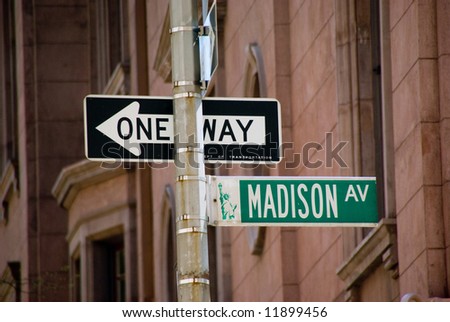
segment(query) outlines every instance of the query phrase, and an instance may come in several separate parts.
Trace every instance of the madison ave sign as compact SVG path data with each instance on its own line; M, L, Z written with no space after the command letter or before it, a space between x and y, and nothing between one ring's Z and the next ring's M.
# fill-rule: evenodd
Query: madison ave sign
M157 161L174 159L174 142L176 138L173 132L174 123L172 98L164 97L108 96L88 95L84 101L85 137L85 151L88 159L96 161L112 160L117 161ZM205 98L202 100L203 118L204 154L205 162L244 162L275 163L280 161L281 131L279 101L272 99L245 99Z
M250 226L254 225L265 226L306 226L310 225L319 226L375 226L378 221L376 186L376 178L366 177L220 177L210 176L209 179L207 203L210 216L210 224L218 226Z

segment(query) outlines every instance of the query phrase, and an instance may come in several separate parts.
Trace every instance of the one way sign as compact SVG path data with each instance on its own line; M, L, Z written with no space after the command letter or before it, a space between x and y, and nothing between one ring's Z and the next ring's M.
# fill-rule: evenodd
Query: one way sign
M84 101L85 147L87 159L98 161L114 160L127 161L169 161L174 159L174 129L172 97L117 96L88 95ZM279 101L272 99L243 99L206 98L202 100L203 118L204 156L206 162L250 162L275 163L280 161L281 130L280 121L280 110Z

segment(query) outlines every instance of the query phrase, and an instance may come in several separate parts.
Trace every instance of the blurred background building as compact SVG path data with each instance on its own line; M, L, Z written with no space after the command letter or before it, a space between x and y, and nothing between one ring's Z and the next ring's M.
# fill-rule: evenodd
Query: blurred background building
M208 167L207 173L219 175L335 176L374 176L378 177L380 220L376 228L303 227L209 228L209 253L212 300L221 301L398 301L402 299L444 299L449 297L450 263L450 0L218 0L219 65L207 95L222 97L275 97L281 103L285 158L275 167ZM34 0L5 0L0 2L0 301L170 301L176 299L174 164L118 164L90 162L84 158L83 97L89 94L172 96L168 0ZM305 150L312 141L325 148ZM328 157L336 152L344 163ZM334 149L342 142L347 142L343 149Z

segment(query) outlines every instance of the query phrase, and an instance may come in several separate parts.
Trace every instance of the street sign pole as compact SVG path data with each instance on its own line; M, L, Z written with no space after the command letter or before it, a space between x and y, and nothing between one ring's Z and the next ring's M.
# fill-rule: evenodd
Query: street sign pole
M179 301L210 301L207 231L208 221L206 214L206 180L204 162L204 148L202 128L203 123L202 112L202 100L200 82L200 69L199 54L197 0L170 0L172 66L175 150L176 180L176 201L177 267L177 288Z

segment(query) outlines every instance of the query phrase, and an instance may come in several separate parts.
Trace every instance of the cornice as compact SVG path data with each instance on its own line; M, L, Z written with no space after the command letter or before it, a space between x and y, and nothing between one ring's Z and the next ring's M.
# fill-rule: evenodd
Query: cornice
M102 163L87 160L83 160L62 169L52 189L52 193L59 205L66 209L70 208L78 192L82 189L108 180L123 174L127 171L124 167L118 166L113 169L102 167Z

